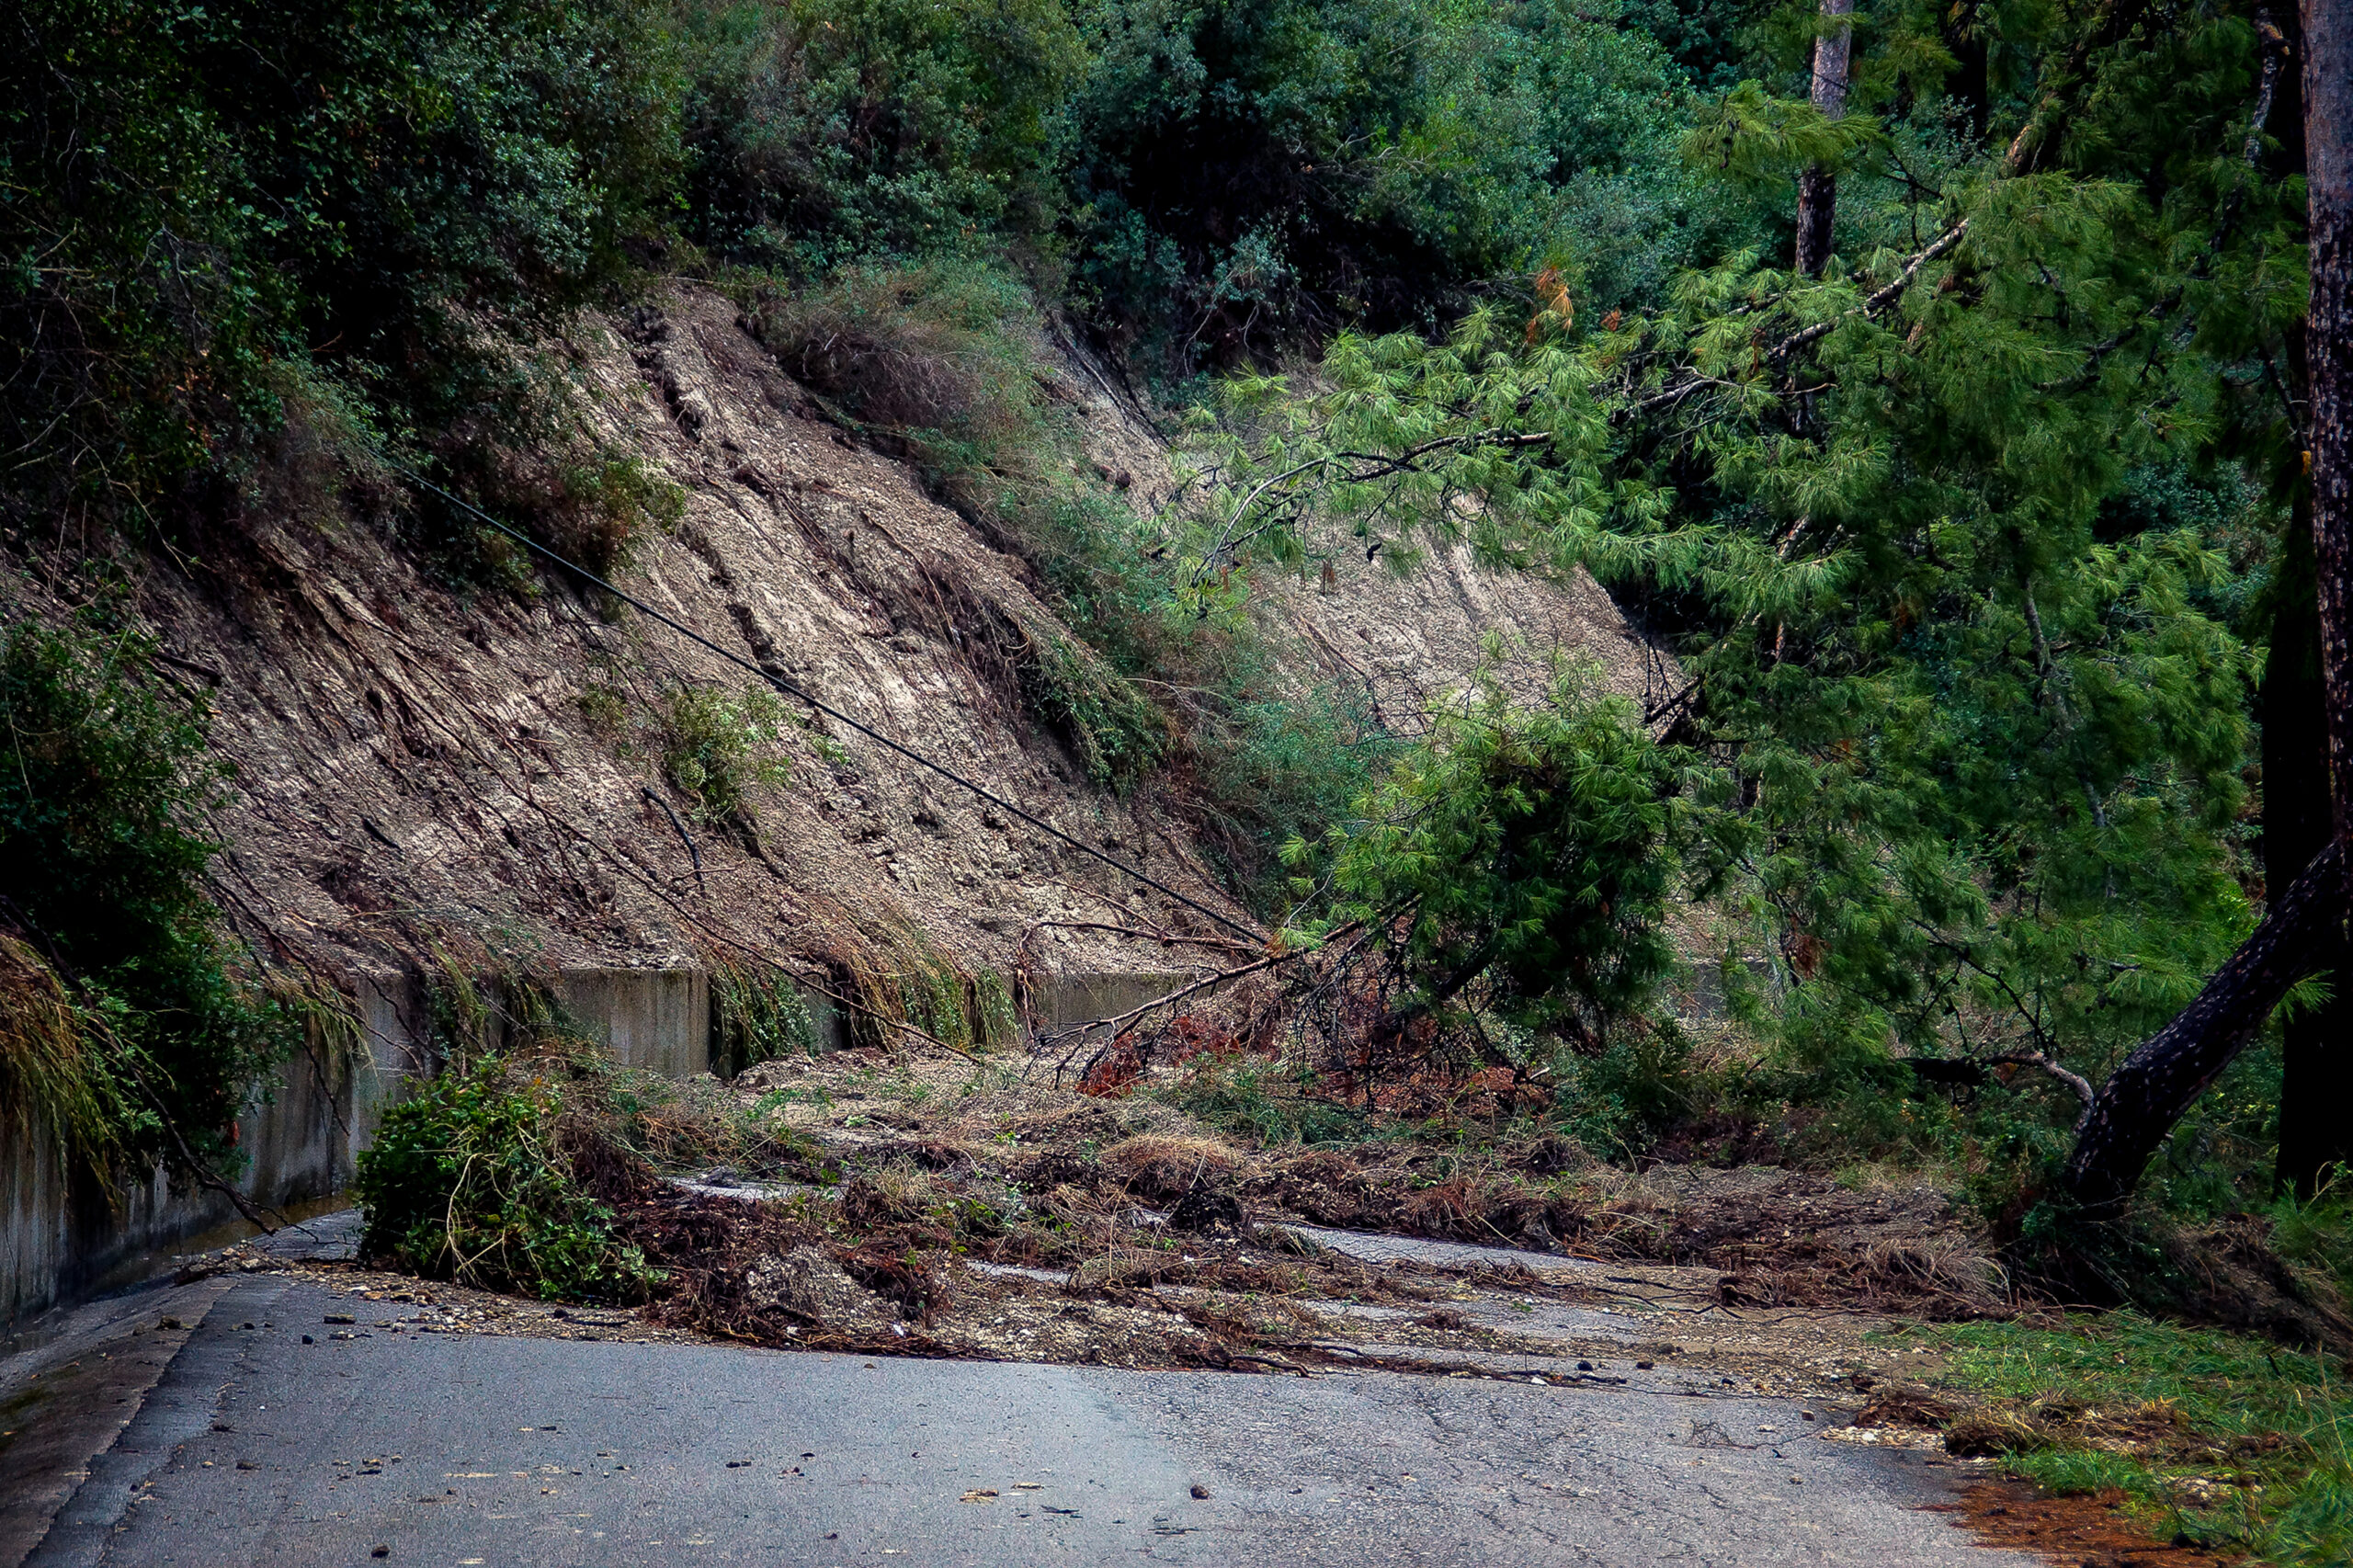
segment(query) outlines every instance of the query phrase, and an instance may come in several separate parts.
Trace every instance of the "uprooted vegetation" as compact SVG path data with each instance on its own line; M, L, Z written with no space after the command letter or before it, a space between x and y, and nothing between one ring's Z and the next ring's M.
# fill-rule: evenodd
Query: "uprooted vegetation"
M27 9L13 251L48 258L4 301L14 469L0 522L95 521L224 568L183 605L171 667L212 682L259 758L310 711L339 756L379 736L387 780L294 750L256 778L233 928L206 913L189 775L130 757L103 723L12 721L0 848L68 853L0 872L0 1092L96 1150L227 1165L247 1081L296 1042L349 1032L267 969L309 936L412 962L420 909L524 935L754 956L722 978L728 1086L671 1090L606 1071L549 1027L449 1043L457 1069L393 1118L370 1161L372 1249L413 1269L551 1297L638 1300L672 1321L755 1340L1229 1366L1574 1346L1512 1329L1478 1277L1335 1255L1299 1227L1327 1224L1605 1259L1620 1283L1512 1277L1513 1299L1736 1323L1836 1309L1991 1324L2056 1300L2127 1303L2333 1350L2347 1343L2347 1226L2323 1184L2335 1143L2290 1137L2293 1052L2265 1038L2159 1152L2141 1207L2089 1226L2055 1192L2080 1095L2186 1001L2304 858L2270 810L2256 874L2246 787L2294 791L2246 701L2268 640L2265 711L2282 714L2307 591L2290 352L2295 179L2269 142L2269 22L2230 13L2058 71L2088 94L2030 186L1938 175L2006 162L2008 105L1951 119L1910 24L1868 33L1850 127L1892 138L1842 173L1840 262L1779 272L1783 90L1813 75L1796 57L1716 60L1748 84L1692 119L1730 185L1667 157L1688 86L1639 20L1316 4L1176 13L1105 33L1096 12L1042 3L999 28L962 28L957 6L497 7L440 48L441 6L396 5L355 31L290 6L172 7ZM669 552L665 585L759 660L816 647L815 688L894 696L930 750L1027 750L1098 827L1142 796L1282 934L1242 944L1053 896L1013 936L1015 835L859 779L851 752L730 670L617 671L651 645L612 600L550 596L524 550L435 491L393 499L406 463L608 576ZM1470 700L1415 748L1284 648L1257 581L1420 540L1602 571L1693 677L1658 702ZM816 1051L808 1008L759 961L835 995L857 1046L989 1053L1030 1035L1019 991L1050 927L1233 960L1205 995L1050 1040L1030 1079L759 1064ZM1195 421L1191 498L1157 515L1072 414L1087 382L1147 427L1128 373L1282 362L1322 350L1310 374L1242 381ZM949 547L838 489L784 422L906 460L962 522ZM590 429L588 300L623 319L654 421ZM1995 1415L1984 1446L2019 1454L2096 1449L2100 1421ZM653 267L676 264L744 307L731 335L684 290L675 364ZM2249 168L2215 203L2137 155L2150 146ZM63 761L112 798L63 834L41 824ZM11 628L9 713L63 690ZM597 858L630 813L684 869ZM157 717L148 761L198 763L195 729ZM1708 1004L1670 1005L1701 952L1723 960ZM968 927L949 952L899 912L938 908ZM277 688L318 646L349 646L351 665ZM1391 125L1347 108L1403 68ZM1381 173L1394 149L1426 146L1430 186ZM486 778L529 812L465 823ZM1137 85L1192 60L1192 106ZM779 868L784 825L840 853ZM356 562L381 522L415 561ZM556 750L574 711L613 756ZM1998 40L2026 59L2052 41L2040 20ZM860 566L854 538L886 540L904 562ZM44 615L84 602L65 566Z
M370 1183L412 1219L370 1229L378 1256L468 1282L605 1299L651 1295L670 1322L774 1343L851 1342L871 1331L947 1353L996 1354L1008 1346L959 1337L945 1304L975 1289L991 1301L1027 1290L1014 1275L974 1283L963 1263L1054 1272L1063 1291L1185 1290L1301 1301L1392 1299L1399 1287L1302 1238L1302 1226L1403 1235L1645 1269L1640 1284L1726 1320L1793 1311L1959 1321L2011 1319L2067 1302L2070 1280L2130 1271L2173 1313L2303 1346L2353 1344L2327 1243L2338 1228L2327 1213L2120 1224L2036 1237L1970 1200L1979 1186L2003 1194L1999 1167L1938 1164L1917 1144L1878 1165L1852 1162L1854 1104L1799 1104L1738 1038L1620 1027L1607 1042L1533 1044L1495 1016L1415 1015L1413 925L1396 920L1342 939L1273 952L1100 1024L1041 1033L995 972L967 972L913 931L884 928L838 959L858 1050L824 1052L799 988L775 973L722 965L719 1062L732 1076L677 1085L611 1068L518 972L501 979L499 1017L456 1021L443 1051L461 1065L394 1116L397 1148L443 1150L438 1167L390 1176L391 1153L370 1153ZM839 1290L810 1306L774 1270L782 1256L803 1277L823 1257L909 1311L894 1318ZM1263 1330L1232 1325L1227 1339L1144 1356L1212 1361L1267 1342ZM517 1190L539 1193L563 1238L519 1242ZM594 1255L612 1278L510 1263L540 1244L556 1258ZM511 1172L480 1142L485 1116L521 1131ZM1896 1094L1907 1118L1927 1119L1938 1105L1917 1085ZM399 1239L448 1211L449 1236ZM1582 1300L1575 1282L1548 1278L1543 1290ZM483 1147L478 1171L445 1152ZM2073 1249L2069 1272L2049 1265L2059 1244Z
M1624 1266L1605 1282L1533 1274L1501 1253L1474 1256L1472 1278L1523 1293L1640 1311L1671 1300L1736 1323L1755 1307L1896 1311L1949 1318L2005 1310L1998 1272L1959 1226L1946 1199L1917 1181L1852 1185L1794 1171L1620 1170L1532 1121L1496 1136L1380 1116L1350 1144L1259 1143L1221 1136L1158 1089L1094 1096L1053 1087L1049 1063L799 1053L679 1085L614 1069L556 1027L522 1031L425 1089L366 1158L370 1254L438 1278L595 1300L654 1299L656 1316L685 1326L768 1343L1174 1364L1299 1356L1342 1333L1327 1317L1334 1303L1425 1306L1460 1290L1463 1279L1417 1266L1380 1266L1314 1241L1313 1227L1377 1231L1555 1253ZM1444 1314L1414 1329L1460 1347L1532 1347L1520 1337ZM552 1216L543 1235L519 1222L534 1196ZM995 1333L1019 1319L1036 1343Z
M1980 1458L2057 1494L2114 1500L2116 1528L2269 1553L2264 1561L2327 1562L2328 1511L2342 1490L2335 1350L2296 1352L2259 1339L2112 1314L2067 1317L2018 1288L1961 1206L1920 1176L1748 1164L1611 1165L1538 1118L1512 1119L1492 1086L1464 1085L1449 1116L1324 1104L1349 1134L1313 1142L1224 1131L1179 1108L1235 1074L1234 1058L1203 1054L1099 1096L1053 1087L1051 1060L797 1051L717 1078L672 1082L615 1068L550 1018L412 1101L396 1149L437 1148L438 1165L404 1165L401 1216L369 1219L373 1259L468 1285L640 1307L650 1330L815 1349L1293 1374L1347 1368L1613 1386L1645 1376L1698 1390L1724 1381L1853 1412L1830 1436ZM477 1176L445 1181L492 1103L531 1124ZM514 1223L517 1194L556 1200L539 1233ZM1365 1244L1367 1232L1472 1244L1467 1250ZM449 1239L415 1221L436 1212L460 1216ZM546 1260L527 1277L507 1263L538 1248ZM376 1153L379 1193L394 1173Z

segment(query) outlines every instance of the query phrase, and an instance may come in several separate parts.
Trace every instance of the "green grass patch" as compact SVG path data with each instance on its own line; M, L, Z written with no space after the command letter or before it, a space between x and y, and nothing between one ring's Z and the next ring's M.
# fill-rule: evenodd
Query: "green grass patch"
M2004 1456L2007 1471L2056 1493L2096 1494L2120 1490L2156 1534L2283 1566L2353 1562L2353 1411L2344 1360L2328 1353L2302 1354L2248 1336L2165 1324L2131 1313L2075 1315L2057 1328L1994 1322L1906 1328L1904 1342L1941 1353L1941 1385L2025 1415L2052 1437L2048 1445Z

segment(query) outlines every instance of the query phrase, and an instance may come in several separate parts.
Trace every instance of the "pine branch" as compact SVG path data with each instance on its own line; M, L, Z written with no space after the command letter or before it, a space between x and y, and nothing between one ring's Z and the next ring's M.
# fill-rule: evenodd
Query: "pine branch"
M1909 259L1898 276L1851 310L1791 335L1763 356L1766 363L1778 363L1797 351L1823 338L1847 321L1879 315L1900 301L1925 265L1949 253L1966 234L1972 221L1964 218L1954 223L1927 246Z

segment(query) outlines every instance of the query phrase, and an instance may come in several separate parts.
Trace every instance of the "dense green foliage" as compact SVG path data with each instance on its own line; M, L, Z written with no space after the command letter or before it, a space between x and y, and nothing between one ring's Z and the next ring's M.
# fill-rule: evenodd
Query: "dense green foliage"
M684 0L678 15L692 73L683 131L692 159L686 194L691 233L717 254L805 277L881 257L917 257L967 247L977 236L1043 233L1058 206L1052 146L1063 102L1086 60L1074 27L1057 0Z
M1495 282L1558 257L1603 309L1654 290L1721 221L1670 153L1688 98L1683 75L1652 40L1602 8L1529 0L1498 6L1438 0L1283 0L1271 4L1097 3L1084 12L1096 62L1071 105L1074 262L1081 295L1183 370L1202 354L1223 365L1267 355L1343 324L1430 325Z
M620 265L621 242L662 210L676 158L668 47L650 8L632 0L503 0L459 8L426 0L351 0L322 5L242 0L198 7L149 0L29 0L0 26L0 437L17 457L12 500L146 510L189 486L236 481L294 401L363 405L392 436L494 431L528 402L528 375L499 346L551 324Z
M0 74L0 422L8 518L230 511L292 424L503 499L574 557L609 567L678 497L583 434L545 335L642 264L716 271L776 356L842 426L916 462L937 493L1029 562L1067 630L942 596L992 678L1107 788L1171 778L1236 882L1272 899L1277 847L1302 844L1301 927L1410 904L1410 966L1431 996L1468 967L1515 1024L1598 1040L1659 979L1671 897L1706 894L1733 1010L1776 1046L1774 1084L1838 1101L1837 1127L1873 1152L1933 1144L2016 1189L2056 1145L2076 1106L2060 1068L2093 1077L2185 999L2253 918L2251 715L2271 549L2299 476L2278 392L2305 289L2289 101L2254 128L2261 58L2251 8L1953 11L1894 0L1860 15L1850 112L1834 126L1803 100L1814 7L1794 3L1572 7L1556 0L349 0L335 6L34 3L12 12ZM1376 549L1402 569L1435 537L1527 571L1593 570L1679 658L1688 684L1634 717L1593 707L1457 716L1411 756L1341 694L1300 688L1253 601L1251 574ZM1069 324L1116 351L1102 368L1185 387L1200 369L1315 363L1311 374L1240 377L1194 425L1199 480L1168 517L1139 521L1040 370ZM706 818L730 818L776 737L774 717L707 695L660 714L662 765ZM1818 280L1785 268L1796 174L1811 165L1838 176L1833 263ZM1621 1042L1587 1065L1614 1127L1659 1124L1676 1095ZM427 502L410 519L456 574L525 586L523 558ZM1907 1057L2028 1067L1966 1112L1915 1096ZM2261 1073L2250 1067L2209 1131L2245 1144ZM2186 1203L2222 1201L2177 1150L2159 1179Z
M219 797L220 769L205 758L202 722L145 674L154 647L141 635L91 626L63 633L25 619L8 625L0 650L0 934L17 937L0 1002L23 1025L54 982L16 972L36 962L63 983L45 1062L24 1054L32 1042L12 1028L3 1072L13 1114L29 1098L55 1121L49 1131L93 1157L167 1162L184 1175L191 1159L215 1165L233 1152L233 1127L260 1070L286 1050L293 1025L278 1006L237 977L203 879L218 846L203 833L202 815Z
M2245 577L2285 513L2287 418L2267 375L2304 299L2296 184L2244 161L2259 55L2245 16L2153 20L2112 56L2043 169L2013 170L2004 155L2031 96L2000 100L1977 128L1933 89L1951 64L1928 20L1899 10L1876 21L1858 74L1858 115L1835 137L1809 108L1745 85L1703 122L1691 146L1727 182L1786 193L1800 161L1843 166L1838 255L1818 283L1749 248L1685 275L1652 310L1598 325L1547 301L1533 318L1475 311L1446 339L1341 336L1304 397L1284 380L1242 381L1199 441L1203 503L1176 524L1206 612L1233 601L1237 563L1311 560L1340 522L1402 558L1422 534L1467 539L1486 558L1534 567L1589 566L1674 642L1692 680L1650 717L1711 766L1710 840L1724 857L1726 972L1740 1007L1826 1091L1901 1084L1892 1055L2052 1062L2094 1078L2187 999L2251 923L2243 841L2255 623ZM2056 1077L2034 1072L2000 1096L2042 1105L2028 1120L2063 1129L2078 1107ZM2074 41L2036 23L2012 43L2030 62Z
M697 3L679 11L691 87L684 113L688 231L716 256L806 277L847 263L976 254L1009 237L1112 336L1149 345L1154 367L1177 374L1298 347L1342 322L1431 323L1502 278L1554 255L1606 305L1633 300L1746 209L1708 201L1671 155L1687 97L1684 74L1644 32L1600 11L1535 0L1498 6L1390 0L1372 6L1305 0L1260 5L1013 0Z
M557 1300L617 1301L641 1300L654 1278L638 1250L615 1239L609 1210L589 1199L574 1172L562 1136L563 1102L546 1074L563 1065L483 1053L472 1062L453 1065L389 1112L359 1160L355 1192L367 1216L361 1254L421 1276Z
M1437 713L1434 733L1358 804L1356 825L1330 835L1330 919L1381 927L1402 945L1424 1008L1447 1003L1472 987L1481 1008L1519 1029L1563 1039L1590 1051L1604 1047L1611 1022L1639 1012L1675 961L1662 922L1673 873L1674 760L1645 735L1631 702L1595 696L1564 675L1544 704L1524 706L1492 686L1473 703ZM1302 839L1290 846L1287 859L1304 865L1311 848Z
M808 280L844 267L1017 254L1117 337L1150 342L1166 371L1291 350L1340 322L1426 323L1550 255L1605 302L1636 298L1745 209L1708 199L1668 154L1688 97L1681 71L1637 27L1543 0L1509 5L1114 5L1085 0L510 0L458 10L434 0L237 1L215 6L37 2L14 10L0 66L1 433L33 460L8 485L11 497L151 515L168 503L216 511L246 483L290 417L357 445L420 443L462 482L532 510L576 505L558 474L518 475L477 447L562 444L561 392L527 349L568 311L682 235L716 258ZM498 549L429 514L471 574L500 566Z

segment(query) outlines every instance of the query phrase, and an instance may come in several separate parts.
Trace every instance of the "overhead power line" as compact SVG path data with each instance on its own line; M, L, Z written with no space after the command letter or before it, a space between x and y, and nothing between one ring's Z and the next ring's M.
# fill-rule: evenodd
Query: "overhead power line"
M915 750L824 702L777 673L717 644L688 626L411 470L388 460L386 466L570 573L667 626L710 652L752 673L771 686L1017 818L1053 839L1084 853L1256 944L1263 936L1103 850L1061 830L955 770Z

